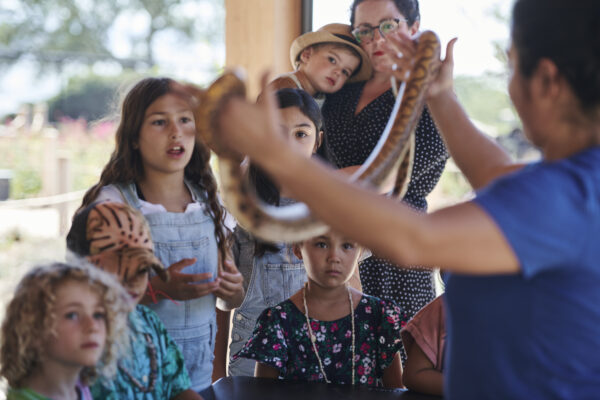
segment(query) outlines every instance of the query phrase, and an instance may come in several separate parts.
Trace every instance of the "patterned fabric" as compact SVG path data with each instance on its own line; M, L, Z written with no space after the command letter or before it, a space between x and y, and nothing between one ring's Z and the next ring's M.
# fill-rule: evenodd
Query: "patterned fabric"
M169 399L190 388L190 381L181 352L166 330L156 314L145 306L139 305L129 314L130 332L130 348L127 356L119 360L119 368L117 374L112 381L100 380L92 386L91 391L95 399ZM151 379L151 360L149 348L146 343L145 334L150 335L156 348L157 368L157 374L153 391L146 393L139 389L135 385L123 370L124 368L145 387L149 386Z
M280 371L279 378L300 381L324 381L309 335L305 315L289 299L264 311L258 319L254 332L244 348L237 354L233 356L233 360L241 357L253 359L268 365ZM356 384L381 387L384 370L390 365L397 352L404 352L399 332L407 320L406 315L395 304L364 294L354 312L355 317L356 369L355 374ZM333 383L350 384L352 373L351 347L352 341L352 330L351 315L334 321L321 321L310 318L312 329L317 339L316 344L327 377Z
M355 111L364 87L365 81L346 85L339 91L328 96L322 110L325 124L325 145L321 147L320 154L339 168L363 164L375 147L389 119L395 100L391 89L385 92L366 106L355 116ZM388 261L374 256L360 263L360 275L363 291L367 294L396 302L410 317L435 298L434 274L433 270L424 268L413 269L399 268ZM416 152L410 183L403 201L415 209L426 212L427 208L426 196L432 191L439 179L449 156L443 141L426 107L415 131Z

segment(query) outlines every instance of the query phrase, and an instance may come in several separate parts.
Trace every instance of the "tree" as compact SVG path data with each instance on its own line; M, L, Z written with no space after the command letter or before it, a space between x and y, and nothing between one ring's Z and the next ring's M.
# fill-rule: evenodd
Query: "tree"
M113 107L120 84L118 79L107 79L91 75L86 77L77 77L70 79L66 87L55 97L49 100L48 105L48 113L50 122L55 122L63 117L68 117L74 119L83 118L87 121L94 121L107 116Z
M9 66L14 64L25 57L33 57L39 62L40 70L51 65L59 69L66 63L77 61L90 65L97 61L113 61L126 68L132 68L140 66L148 68L155 64L155 57L153 51L153 42L158 35L165 31L177 35L178 44L184 45L211 37L214 27L209 24L199 22L200 15L189 12L190 8L197 12L199 3L216 3L222 7L223 0L74 0L7 0L0 10L0 65ZM114 32L115 23L120 18L135 20L138 28L133 33L119 36L118 41L125 42L130 51L128 56L117 55L111 43L111 36Z

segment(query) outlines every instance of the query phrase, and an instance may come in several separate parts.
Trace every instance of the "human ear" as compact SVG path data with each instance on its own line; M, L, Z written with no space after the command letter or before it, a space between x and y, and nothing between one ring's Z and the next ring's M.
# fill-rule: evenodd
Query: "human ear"
M535 69L528 83L529 91L532 101L535 101L539 106L544 106L553 113L552 109L556 107L556 102L560 100L561 94L565 88L566 81L561 75L556 65L550 59L541 59Z
M301 62L304 63L308 62L313 52L313 48L311 47L309 47L302 50L300 57Z
M293 247L293 252L296 257L301 260L303 259L301 251L301 245L299 244L294 244Z
M313 154L315 154L318 148L321 146L323 138L323 132L321 129L318 133L313 150Z
M555 63L548 59L541 59L539 62L534 75L535 76L540 94L554 96L558 94L560 87L561 76Z
M417 20L413 23L413 25L409 27L409 31L410 35L411 36L415 35L418 31L420 26L420 22L421 21Z

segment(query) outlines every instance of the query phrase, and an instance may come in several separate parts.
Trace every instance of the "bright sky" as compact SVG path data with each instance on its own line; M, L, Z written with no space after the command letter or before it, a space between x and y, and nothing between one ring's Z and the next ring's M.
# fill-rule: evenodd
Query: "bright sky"
M512 1L502 0L420 0L422 29L431 29L439 35L445 51L445 44L454 36L460 38L455 48L455 74L479 75L484 71L502 71L503 65L495 59L492 44L493 39L507 42L509 34L508 22L502 22L493 16L493 7L498 7L502 15L509 16ZM18 104L22 102L35 102L55 95L66 82L62 82L53 75L43 74L46 79L40 79L33 82L35 78L29 63L25 61L0 77L0 115L10 112L15 112ZM171 63L177 56L170 47L160 46L160 42L157 46L160 62L168 64L168 69L176 76L185 75L192 81L202 81L202 76L189 77L189 70L198 70L195 60L199 58L214 64L224 60L224 50L221 46L215 49L200 43L188 53L203 56L194 58L193 69L185 62ZM332 22L349 23L349 8L352 0L313 0L313 29ZM214 11L205 8L199 11L204 15ZM132 18L122 21L130 29ZM117 52L128 50L116 48Z
M508 44L509 30L508 18L512 5L512 1L500 0L420 0L421 22L421 29L432 30L438 34L443 45L444 53L446 44L452 37L458 37L458 41L455 47L455 74L478 75L485 71L502 71L503 66L494 56L494 50L491 44L493 40L499 40ZM313 7L313 29L317 29L326 24L336 22L349 23L351 0L314 0ZM494 7L498 7L502 15L507 17L507 22L499 21L493 14Z

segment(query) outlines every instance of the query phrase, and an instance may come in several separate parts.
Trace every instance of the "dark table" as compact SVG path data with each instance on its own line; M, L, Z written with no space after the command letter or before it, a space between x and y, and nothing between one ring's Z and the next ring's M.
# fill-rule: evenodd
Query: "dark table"
M200 393L205 400L236 400L240 399L249 400L319 400L342 399L375 400L390 400L394 399L409 400L440 400L442 397L426 395L401 389L390 390L386 389L370 389L363 386L357 386L330 384L318 382L303 382L287 381L263 378L241 377L228 377L220 379L211 386Z

